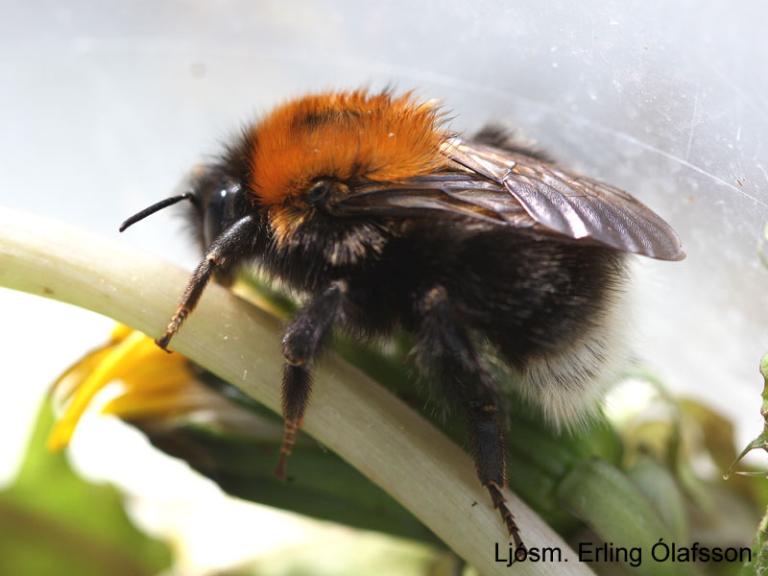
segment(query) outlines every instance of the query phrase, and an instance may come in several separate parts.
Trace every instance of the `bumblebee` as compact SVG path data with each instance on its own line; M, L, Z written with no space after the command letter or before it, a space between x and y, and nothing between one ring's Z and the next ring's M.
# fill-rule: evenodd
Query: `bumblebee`
M669 261L685 257L677 235L661 218L625 191L564 170L544 156L515 144L502 130L490 128L469 139L449 131L436 104L389 92L348 91L307 95L279 106L261 120L247 127L217 160L198 170L185 193L161 201L125 221L120 231L162 208L189 200L190 216L204 252L158 345L165 349L194 308L211 276L228 283L241 266L254 264L308 298L285 330L282 347L285 360L282 386L284 434L277 472L282 477L312 392L312 366L335 327L361 337L385 337L400 329L413 336L415 364L428 381L463 411L478 475L516 546L523 547L519 531L502 491L506 483L505 444L501 396L496 367L512 372L524 397L541 407L544 416L559 426L583 419L595 410L601 389L621 348L619 303L626 277L625 258L629 252Z

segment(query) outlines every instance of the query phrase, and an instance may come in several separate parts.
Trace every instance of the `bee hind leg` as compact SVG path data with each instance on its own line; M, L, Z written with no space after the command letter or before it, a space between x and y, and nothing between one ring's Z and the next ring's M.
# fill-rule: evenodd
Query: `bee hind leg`
M282 409L284 421L284 429L278 464L274 473L281 479L285 479L287 460L291 453L306 410L311 392L311 366L314 359L320 352L341 312L348 285L343 281L336 281L300 311L286 329L283 339L283 354L286 361L284 366L282 388Z
M420 322L416 352L419 364L441 384L450 397L456 399L464 410L469 431L472 455L475 461L478 477L489 493L494 506L499 512L511 539L519 552L525 549L514 517L503 493L506 481L505 441L495 382L484 368L468 333L454 311L445 288L438 286L427 292L416 307Z

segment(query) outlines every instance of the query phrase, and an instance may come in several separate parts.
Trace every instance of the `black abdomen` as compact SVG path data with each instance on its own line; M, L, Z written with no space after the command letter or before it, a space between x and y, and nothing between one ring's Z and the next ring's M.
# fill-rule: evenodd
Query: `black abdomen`
M465 326L489 339L510 363L521 369L529 358L561 350L597 324L610 303L612 294L619 290L623 275L622 254L610 249L591 245L560 242L519 233L509 228L496 227L471 230L456 225L415 222L403 237L391 241L379 259L351 278L358 300L350 313L352 323L368 332L385 332L398 323L413 331L419 320L414 306L420 297L437 285L445 288L453 308Z

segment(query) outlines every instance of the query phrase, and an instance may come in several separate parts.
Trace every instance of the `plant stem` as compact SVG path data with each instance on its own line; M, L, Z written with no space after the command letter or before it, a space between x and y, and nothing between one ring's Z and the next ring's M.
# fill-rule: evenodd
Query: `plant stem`
M485 575L510 573L508 566L494 561L494 543L506 552L508 538L499 517L478 480L471 458L427 421L371 379L331 354L317 365L314 391L304 429L387 491L449 545L459 555ZM162 333L186 282L188 273L157 259L50 221L0 208L0 285L70 303L111 317L155 337ZM274 411L280 411L281 352L281 325L275 318L239 299L220 286L211 284L191 317L173 341L171 347L236 386ZM593 574L558 536L516 496L506 493L528 547L559 547L568 563L519 565L511 572L518 575L551 574L576 575Z

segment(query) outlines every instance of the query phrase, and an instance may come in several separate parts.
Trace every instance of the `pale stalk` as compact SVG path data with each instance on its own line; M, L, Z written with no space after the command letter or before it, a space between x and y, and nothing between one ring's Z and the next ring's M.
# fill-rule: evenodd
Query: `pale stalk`
M532 575L536 574L581 575L593 574L555 532L513 494L507 494L528 547L560 547L567 563L525 563L511 569L494 561L494 543L499 542L506 552L508 538L497 512L491 506L488 494L478 482L471 458L417 413L364 374L330 354L317 367L314 391L303 429L338 454L390 494L448 544L458 554L485 575L502 574ZM61 224L0 208L0 285L73 304L106 315L155 337L162 334L190 273L104 238L90 236ZM170 346L237 387L274 411L280 412L281 351L281 324L272 317L214 284L209 286L197 308ZM67 327L48 327L66 337ZM34 341L19 345L35 346Z

